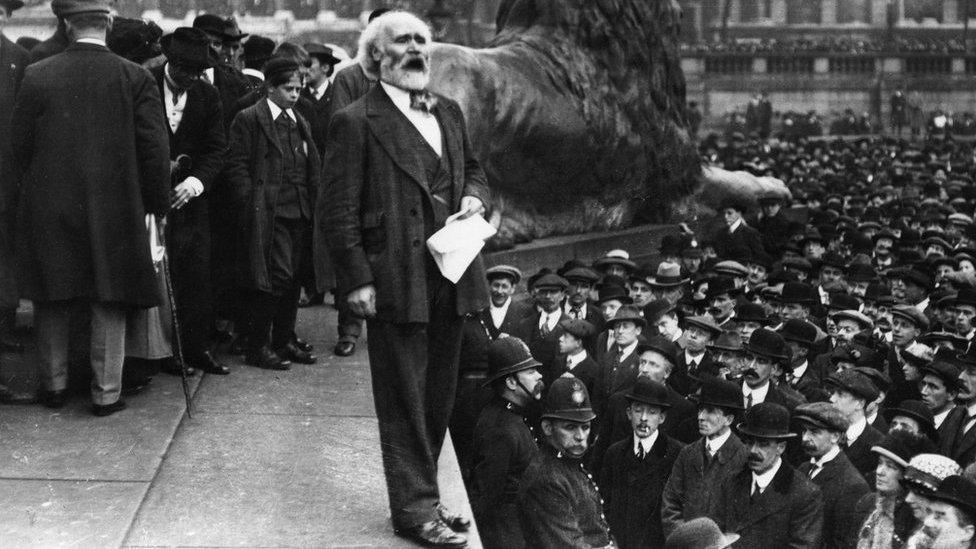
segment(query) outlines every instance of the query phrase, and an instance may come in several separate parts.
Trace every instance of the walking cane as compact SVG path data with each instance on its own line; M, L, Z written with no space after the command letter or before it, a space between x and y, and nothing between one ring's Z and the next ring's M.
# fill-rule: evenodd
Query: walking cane
M164 276L171 313L171 322L176 348L176 354L180 364L181 382L186 405L187 416L192 418L192 402L190 394L187 370L183 352L177 304L174 293L168 258L168 246L166 242L164 229L161 233L166 252L163 263ZM171 163L171 176L175 179L184 173L188 172L192 164L191 158L186 154L178 156L176 160Z

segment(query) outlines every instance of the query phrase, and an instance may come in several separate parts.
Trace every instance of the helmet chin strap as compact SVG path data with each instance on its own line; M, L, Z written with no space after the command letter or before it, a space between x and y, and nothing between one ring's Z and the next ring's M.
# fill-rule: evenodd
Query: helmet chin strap
M517 375L514 375L517 384L526 394L531 400L536 400L536 395L526 387L520 380Z

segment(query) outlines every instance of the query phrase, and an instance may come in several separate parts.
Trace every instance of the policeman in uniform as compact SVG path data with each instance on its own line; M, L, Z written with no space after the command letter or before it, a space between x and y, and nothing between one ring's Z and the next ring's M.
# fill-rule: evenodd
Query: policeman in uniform
M489 373L484 385L491 388L494 396L481 412L475 428L474 463L471 486L471 501L484 547L514 549L526 547L518 519L516 502L520 480L529 463L539 452L528 409L533 403L541 398L543 387L542 376L537 368L542 364L532 357L526 344L516 337L503 337L490 343L486 351L489 368Z
M544 440L541 451L531 462L523 477L518 499L519 516L527 545L534 548L599 547L610 547L612 543L608 525L603 512L603 503L593 477L584 467L582 459L587 450L591 424L595 417L585 385L575 377L560 377L554 381L548 393L541 424Z

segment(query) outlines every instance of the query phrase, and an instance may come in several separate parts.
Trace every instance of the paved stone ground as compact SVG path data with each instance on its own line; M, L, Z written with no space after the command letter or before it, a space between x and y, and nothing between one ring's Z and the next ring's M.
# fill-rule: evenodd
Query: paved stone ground
M353 357L341 359L330 354L335 338L335 311L329 306L300 310L299 332L316 346L320 362L314 366L296 365L288 372L263 371L230 359L231 376L197 376L193 381L193 418L187 417L178 378L159 374L145 393L126 398L129 408L105 419L91 416L87 397L74 397L62 411L37 406L2 406L0 413L0 545L6 549L26 547L110 548L114 547L412 547L392 534L364 344ZM441 458L441 486L446 505L471 515L451 445L447 444ZM5 355L0 380L20 388L35 388L31 352L21 356ZM472 547L481 547L475 532L469 536Z

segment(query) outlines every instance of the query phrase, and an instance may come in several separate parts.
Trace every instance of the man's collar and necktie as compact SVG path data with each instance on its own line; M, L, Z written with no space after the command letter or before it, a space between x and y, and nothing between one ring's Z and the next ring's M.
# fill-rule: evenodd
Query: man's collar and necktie
M777 458L773 466L767 471L761 474L752 473L752 486L750 495L754 497L755 496L764 493L782 465L782 458Z
M384 82L379 82L383 89L398 108L402 110L414 110L431 116L433 110L437 103L437 98L426 90L417 90L409 91Z
M752 388L746 383L742 383L742 391L744 399L744 404L747 409L766 400L770 386L770 382L768 380L765 384L756 388Z
M268 105L271 112L271 116L273 121L278 122L280 114L283 112L288 116L286 117L292 121L290 122L297 122L297 119L294 113L293 109L289 109L283 110L279 106L269 99L266 99Z
M839 446L834 446L826 453L818 459L814 458L810 459L811 466L808 477L813 478L822 471L825 465L837 457L841 451Z
M650 451L659 436L659 431L654 431L649 437L642 439L634 435L634 444L633 448L635 456L642 461Z

